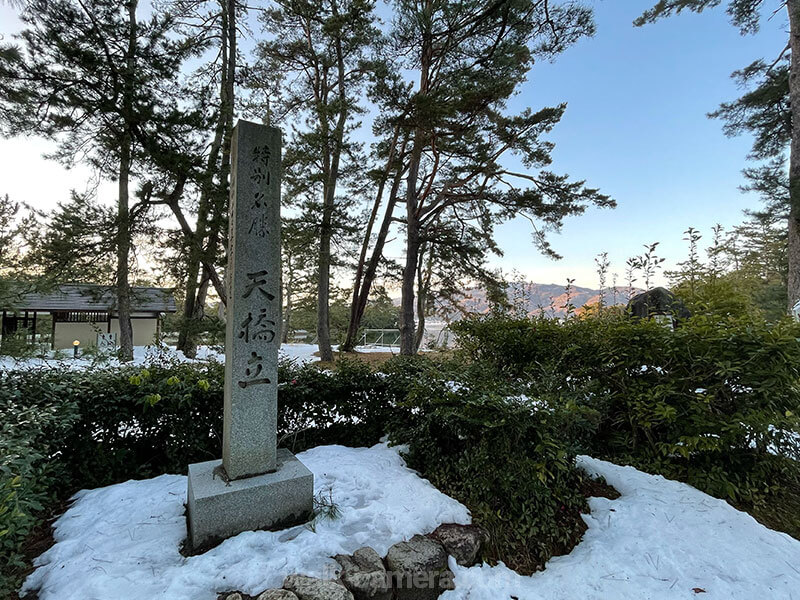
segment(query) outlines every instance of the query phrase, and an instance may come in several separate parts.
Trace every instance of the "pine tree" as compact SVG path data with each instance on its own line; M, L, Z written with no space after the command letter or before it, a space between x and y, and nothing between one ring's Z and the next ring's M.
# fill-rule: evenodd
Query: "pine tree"
M351 135L356 125L355 117L363 112L360 101L367 74L362 63L378 33L374 25L374 3L370 0L280 0L262 13L262 22L271 38L259 44L260 63L256 68L265 75L261 80L269 96L269 117L272 121L295 120L300 124L289 143L284 162L289 196L306 203L306 215L318 214L317 307L317 332L320 355L323 361L332 361L329 306L331 269L334 264L332 246L335 236L355 229L336 225L347 223L358 184L356 176L364 173L359 145L354 142ZM346 187L350 187L346 197L336 196ZM310 204L317 210L307 210Z
M0 197L0 306L7 308L13 306L27 287L21 284L26 274L24 267L26 247L25 231L27 227L35 228L37 222L24 219L21 204L13 202L7 194Z
M313 298L316 285L315 281L317 252L316 247L317 233L304 216L297 217L283 218L281 223L282 267L282 300L283 308L282 343L288 342L290 332L294 329L293 314L294 309L301 299Z
M2 86L11 92L0 100L5 128L10 133L33 133L53 139L59 143L53 157L67 165L83 161L119 184L115 228L117 310L120 323L120 356L129 361L132 357L131 304L129 274L132 246L131 181L147 161L147 148L171 126L176 126L176 80L180 67L195 49L170 35L174 23L170 15L156 14L145 20L139 19L137 0L114 2L107 0L32 0L26 3L21 16L26 28L19 36L25 50L0 53Z
M204 310L209 287L213 286L224 305L226 301L226 290L218 271L224 267L224 241L228 202L230 163L230 145L236 101L236 82L237 68L241 61L238 52L239 23L246 17L247 6L234 0L173 0L167 3L167 10L180 19L180 31L199 49L212 47L212 58L196 69L190 80L195 85L191 91L203 108L212 109L207 126L211 138L204 140L207 150L188 154L203 158L197 168L196 203L190 208L184 208L177 200L167 197L169 207L179 222L186 246L182 276L186 283L177 347L187 356L195 357L197 347L197 335L203 326ZM187 211L195 215L195 227L191 227L186 216Z
M39 214L45 225L38 243L32 250L30 261L36 265L36 270L55 283L77 282L113 285L115 277L114 251L115 245L114 233L115 217L114 210L95 201L89 196L73 192L69 201L60 203L50 214Z
M552 144L541 139L562 117L565 105L512 115L506 114L506 102L524 80L536 57L552 58L581 37L594 33L591 10L577 2L461 0L457 2L439 2L432 0L397 0L389 53L397 58L397 70L412 73L417 83L403 92L393 88L381 99L382 124L401 128L396 143L404 143L402 198L405 204L406 251L403 271L400 326L402 354L412 354L415 349L415 294L422 247L436 243L443 224L471 222L474 231L486 233L482 242L487 243L494 223L521 215L535 224L534 240L543 252L556 255L546 240L546 231L558 228L566 215L582 213L587 205L612 206L612 200L580 182L547 170ZM526 169L521 173L504 167L503 160L511 152L520 156Z

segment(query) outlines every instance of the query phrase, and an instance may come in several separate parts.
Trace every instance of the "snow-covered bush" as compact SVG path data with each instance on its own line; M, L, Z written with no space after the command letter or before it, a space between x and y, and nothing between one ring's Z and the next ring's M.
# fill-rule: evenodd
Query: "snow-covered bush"
M774 456L797 456L800 425L800 325L787 320L771 323L755 317L692 317L673 331L651 321L634 321L623 317L572 318L564 322L544 319L513 319L501 315L465 321L452 326L472 360L492 363L498 373L527 380L530 387L561 397L560 408L575 414L575 425L589 425L590 435L569 434L595 455L630 461L644 468L684 480L716 496L749 502L760 502L769 494L779 472L794 464Z

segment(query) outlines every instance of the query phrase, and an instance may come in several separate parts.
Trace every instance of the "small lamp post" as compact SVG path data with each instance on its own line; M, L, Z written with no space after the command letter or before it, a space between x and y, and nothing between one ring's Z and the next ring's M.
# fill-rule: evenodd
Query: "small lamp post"
M77 359L78 358L80 342L79 340L74 340L73 343L73 358Z

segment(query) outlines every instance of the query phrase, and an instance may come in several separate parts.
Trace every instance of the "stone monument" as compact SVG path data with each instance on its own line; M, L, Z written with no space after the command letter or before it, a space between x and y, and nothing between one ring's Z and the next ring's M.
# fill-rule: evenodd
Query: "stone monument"
M279 129L239 120L233 131L231 146L231 173L228 246L224 405L223 458L219 460L189 465L188 490L188 516L189 542L194 551L202 550L243 531L289 526L308 518L313 508L313 474L287 450L277 448L277 363L280 338L280 189L281 133Z

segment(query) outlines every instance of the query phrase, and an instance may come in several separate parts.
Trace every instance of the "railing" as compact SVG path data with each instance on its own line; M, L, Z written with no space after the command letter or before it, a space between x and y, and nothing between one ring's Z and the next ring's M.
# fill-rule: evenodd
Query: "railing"
M394 346L398 346L400 341L400 333L399 329L365 329L363 334L360 339L358 345L363 346L371 345L389 347Z

